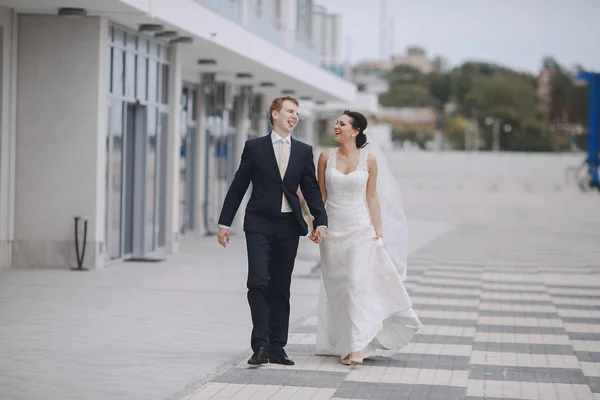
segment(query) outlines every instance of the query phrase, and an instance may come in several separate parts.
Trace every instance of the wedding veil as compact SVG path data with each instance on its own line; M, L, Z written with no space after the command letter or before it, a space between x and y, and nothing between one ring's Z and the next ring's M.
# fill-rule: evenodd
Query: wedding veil
M376 158L378 171L376 187L380 205L382 224L382 229L384 248L392 260L401 276L403 282L406 278L407 273L408 239L408 228L406 216L403 208L402 193L400 187L389 166L384 153L380 145L369 137L365 150Z

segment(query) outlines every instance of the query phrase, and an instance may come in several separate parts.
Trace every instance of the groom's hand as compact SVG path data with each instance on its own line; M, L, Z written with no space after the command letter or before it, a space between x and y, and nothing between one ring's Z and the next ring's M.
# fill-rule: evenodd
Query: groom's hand
M218 233L218 242L224 247L226 247L229 242L230 238L230 229L224 228L219 228Z
M318 226L311 234L310 239L317 244L321 242L321 241L324 237L326 233L326 227L322 226Z

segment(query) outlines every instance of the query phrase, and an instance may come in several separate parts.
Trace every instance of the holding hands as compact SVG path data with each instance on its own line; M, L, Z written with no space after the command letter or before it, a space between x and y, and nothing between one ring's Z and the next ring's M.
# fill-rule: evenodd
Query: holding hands
M313 230L312 232L309 236L309 239L313 241L314 243L319 244L325 235L326 233L326 227L322 226L320 226Z

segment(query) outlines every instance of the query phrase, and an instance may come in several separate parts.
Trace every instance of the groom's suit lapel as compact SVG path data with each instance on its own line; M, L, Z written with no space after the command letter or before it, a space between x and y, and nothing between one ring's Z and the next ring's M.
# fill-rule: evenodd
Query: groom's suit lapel
M263 149L265 153L267 161L273 169L276 176L280 178L279 168L274 150L274 148L271 137L271 134L269 134L263 138Z

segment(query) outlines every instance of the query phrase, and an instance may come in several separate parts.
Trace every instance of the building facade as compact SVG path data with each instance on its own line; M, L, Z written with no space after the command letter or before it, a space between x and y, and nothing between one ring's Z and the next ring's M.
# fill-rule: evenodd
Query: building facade
M0 117L0 268L73 267L96 269L127 260L154 260L178 251L178 241L190 232L209 234L216 232L218 214L226 191L236 169L245 140L268 133L268 105L271 98L290 93L302 99L301 109L311 110L310 103L355 98L355 85L322 67L319 54L312 45L312 0L173 0L169 1L105 0L101 4L87 0L70 0L68 9L43 0L0 0L0 79L2 90ZM314 140L314 121L307 112L295 135L310 142Z

